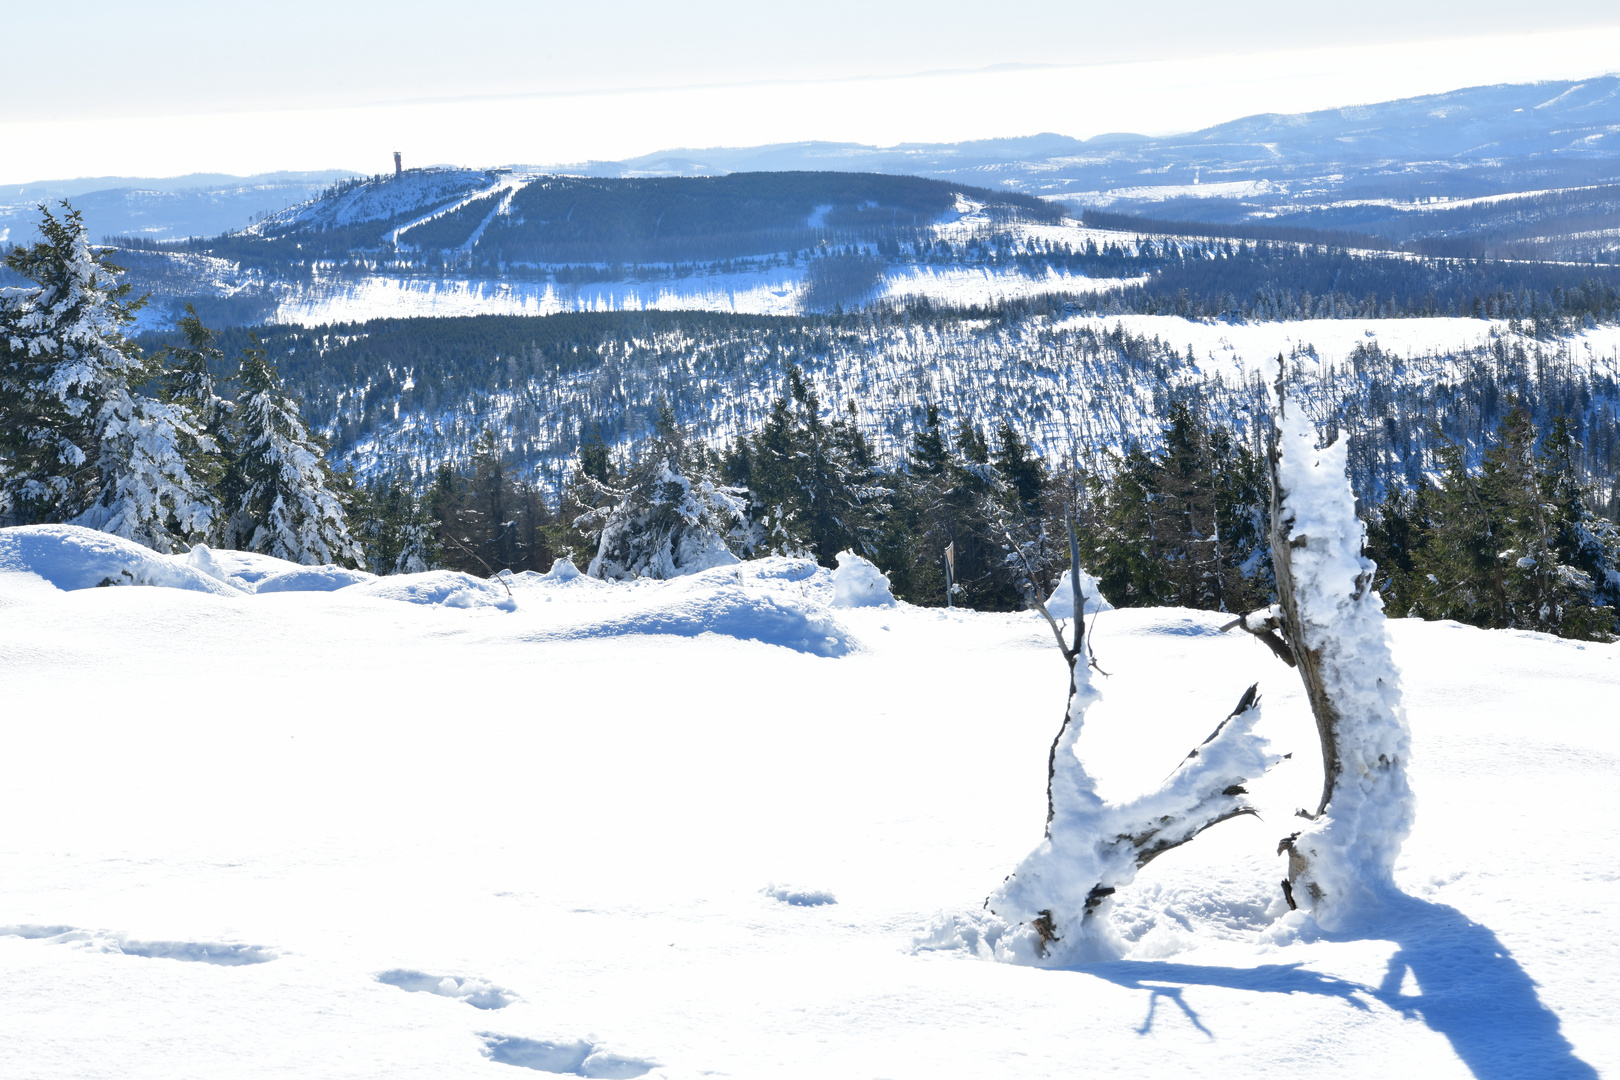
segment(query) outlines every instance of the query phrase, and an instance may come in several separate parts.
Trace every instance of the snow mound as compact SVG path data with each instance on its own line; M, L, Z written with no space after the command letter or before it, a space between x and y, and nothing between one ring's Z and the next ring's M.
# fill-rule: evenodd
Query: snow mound
M870 561L848 550L837 554L838 568L834 575L834 594L831 606L837 608L848 608L878 606L893 606L895 602L888 578Z
M1051 595L1046 601L1046 606L1053 619L1074 619L1074 606L1073 589L1070 570L1065 572ZM1114 606L1102 595L1096 579L1082 568L1080 572L1080 583L1084 599L1084 614L1092 615L1102 611L1114 610Z
M559 557L554 562L550 570L543 575L539 575L542 579L555 582L566 582L581 578L585 576L570 559Z
M837 904L837 900L833 893L827 890L805 889L771 883L761 890L762 894L793 906L816 906Z
M108 585L146 585L233 596L240 595L240 590L176 558L164 556L130 540L78 526L64 525L35 525L0 529L0 570L32 572L61 590L70 591Z
M256 591L260 583L272 577L301 567L301 564L253 552L211 548L199 543L183 558L185 564L215 579L249 593Z
M794 596L748 589L739 583L717 586L711 583L704 589L643 590L626 598L628 608L599 619L584 619L565 628L549 629L536 636L535 640L583 639L643 634L695 637L707 633L770 644L824 657L845 656L859 647L848 631L814 604Z
M318 566L300 566L266 578L258 584L255 593L292 592L328 592L377 580L377 575L364 571L348 569L333 565Z
M452 608L491 608L507 611L516 610L516 604L506 586L459 572L439 570L422 573L390 576L350 586L347 591L355 594L422 605Z

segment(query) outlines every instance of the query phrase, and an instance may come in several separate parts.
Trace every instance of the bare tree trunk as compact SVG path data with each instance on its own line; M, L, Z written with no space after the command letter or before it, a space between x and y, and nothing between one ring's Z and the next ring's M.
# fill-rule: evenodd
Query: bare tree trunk
M1324 775L1323 788L1316 815L1320 815L1330 802L1340 770L1337 729L1339 714L1325 687L1322 675L1320 650L1307 646L1297 595L1292 560L1292 551L1307 544L1309 537L1292 535L1293 520L1284 513L1285 490L1279 477L1280 450L1277 430L1273 428L1267 450L1271 492L1270 544L1277 588L1279 621L1306 692L1320 738ZM1280 400L1282 387L1279 375L1278 392Z
M1393 888L1393 865L1412 820L1412 796L1404 773L1409 741L1397 671L1390 655L1381 600L1371 588L1375 567L1362 553L1365 535L1345 473L1345 440L1317 450L1314 430L1301 411L1285 399L1284 364L1279 356L1267 460L1271 486L1271 549L1279 602L1270 609L1238 618L1223 629L1241 628L1257 636L1299 672L1318 733L1323 765L1322 795L1315 812L1298 812L1312 824L1282 840L1278 850L1289 855L1289 871L1282 888L1291 908L1303 898L1329 923Z

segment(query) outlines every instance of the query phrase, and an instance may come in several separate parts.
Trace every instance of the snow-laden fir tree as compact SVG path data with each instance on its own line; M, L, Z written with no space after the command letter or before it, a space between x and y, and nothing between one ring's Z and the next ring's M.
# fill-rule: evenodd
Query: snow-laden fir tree
M240 377L245 392L230 429L230 442L235 452L232 464L241 493L227 508L230 512L221 540L226 547L248 550L303 564L361 564L365 555L349 531L345 509L338 493L336 480L320 446L302 423L297 404L285 394L279 374L257 346L244 353Z
M596 541L598 549L587 570L590 576L608 579L644 577L667 579L738 561L731 545L747 542L749 499L745 490L720 484L706 469L697 452L689 452L668 405L661 405L656 431L640 461L629 470L622 485L615 488L587 476L580 478L585 489L593 494L598 506L577 519L575 525Z
M109 262L109 250L91 247L80 214L65 205L61 218L42 207L41 242L9 254L7 266L36 284L0 298L0 521L77 524L115 534L164 552L206 533L214 518L215 504L206 484L206 436L187 401L159 401L136 390L159 372L124 334L141 303L127 300L129 286L117 280L123 270Z
M223 364L223 353L215 344L215 335L202 322L189 302L178 324L185 344L168 347L160 356L162 367L162 399L187 411L194 421L193 430L182 433L182 447L194 477L208 486L216 506L229 503L238 492L237 477L230 468L229 423L236 404L218 393L214 371ZM216 541L225 516L216 513L209 541Z
M222 442L228 421L235 408L235 403L217 393L215 369L223 364L223 353L215 343L215 334L203 324L193 305L188 303L177 325L186 343L168 347L164 363L165 396L167 400L184 403L196 418L203 434L216 445Z

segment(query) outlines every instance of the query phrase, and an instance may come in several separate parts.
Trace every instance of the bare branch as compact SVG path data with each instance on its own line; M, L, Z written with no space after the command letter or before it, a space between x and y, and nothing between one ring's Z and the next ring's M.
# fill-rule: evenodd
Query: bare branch
M1292 647L1277 633L1284 626L1279 605L1272 606L1239 617L1221 627L1222 634L1233 629L1242 629L1266 644L1273 653L1291 667L1298 667Z
M446 539L448 539L464 552L479 562L492 577L496 573L491 564L455 536L453 530L447 529L442 530Z
M1061 653L1072 671L1075 660L1064 639L1062 631L1057 621L1050 613L1041 597L1042 588L1032 566L1020 545L1015 541L1005 523L1001 522L1001 530L1009 545L1018 555L1024 565L1026 574L1032 589L1036 610L1045 618L1052 630Z

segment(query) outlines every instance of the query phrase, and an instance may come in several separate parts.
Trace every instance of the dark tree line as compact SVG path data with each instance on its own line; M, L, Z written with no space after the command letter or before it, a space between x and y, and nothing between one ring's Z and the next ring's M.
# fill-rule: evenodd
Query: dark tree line
M965 421L950 429L930 402L899 456L881 460L864 437L854 408L828 410L800 371L790 367L767 420L720 452L686 436L665 405L652 437L616 456L597 434L581 449L557 510L506 466L496 437L487 433L463 467L443 466L420 500L396 484L365 489L358 500L359 532L374 569L386 571L417 536L426 562L486 575L502 569L544 571L561 555L584 571L600 553L605 576L668 576L704 562L720 545L740 557L795 554L832 568L840 551L853 550L879 565L899 599L935 607L947 603L947 550L951 553L950 603L980 610L1019 610L1053 587L1067 563L1066 519L1073 517L1084 563L1116 606L1179 606L1242 613L1274 603L1264 449L1210 418L1194 397L1172 400L1158 450L1130 447L1091 469L1043 460L1005 420L989 433ZM1572 427L1564 420L1538 433L1526 409L1513 406L1475 465L1462 445L1446 442L1438 481L1395 487L1368 511L1370 554L1391 613L1605 640L1620 628L1620 525L1598 513L1577 475Z
M1523 407L1508 411L1476 470L1469 467L1463 446L1448 443L1442 453L1443 467L1438 478L1392 489L1369 516L1369 554L1379 566L1379 585L1392 614L1458 621L1477 626L1533 630L1577 638L1607 640L1616 630L1620 607L1620 526L1592 512L1575 474L1573 429L1565 418L1555 419L1547 433L1539 433Z

